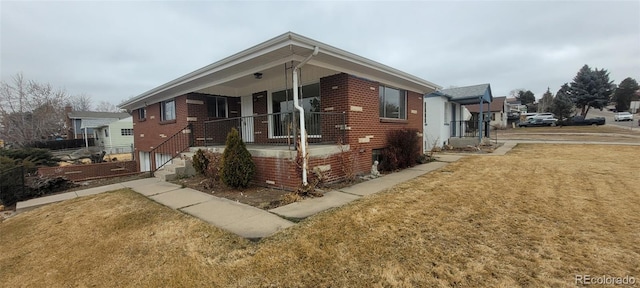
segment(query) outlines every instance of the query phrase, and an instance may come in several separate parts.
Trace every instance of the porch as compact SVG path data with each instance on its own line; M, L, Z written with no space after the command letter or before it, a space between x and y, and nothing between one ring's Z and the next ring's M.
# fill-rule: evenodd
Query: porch
M482 122L482 129L479 129L479 122L476 120L470 120L466 121L451 121L449 126L450 128L450 133L449 144L455 148L462 148L470 146L476 146L482 142L481 138L489 138L490 129L490 122L486 121L486 120Z
M238 130L242 139L247 146L259 150L273 151L280 150L295 151L300 132L299 125L300 114L296 112L282 112L276 113L229 118L207 121L203 123L202 137L195 138L195 146L215 147L220 145L224 147L228 133L234 128ZM346 122L346 113L306 112L305 117L305 128L308 142L311 146L320 145L345 143ZM271 146L285 147L287 149L276 149Z
M482 123L482 129L479 129L479 123L477 120L457 121L450 121L450 138L469 138L471 137L480 138L481 134L483 138L489 138L490 134L490 122L485 119Z

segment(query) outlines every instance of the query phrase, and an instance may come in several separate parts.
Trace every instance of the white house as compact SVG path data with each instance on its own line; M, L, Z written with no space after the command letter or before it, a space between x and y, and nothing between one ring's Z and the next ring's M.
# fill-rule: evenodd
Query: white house
M104 151L108 154L130 153L134 142L133 131L133 121L131 116L126 118L110 122L96 127L94 130L95 145L98 146L104 147Z
M464 105L479 104L486 111L493 98L491 91L490 84L482 84L478 85L445 89L425 95L424 100L424 130L423 138L425 151L429 151L434 147L442 147L447 144L458 146L458 141L462 146L471 145L475 145L479 143L483 137L488 137L488 123L486 119L478 119L478 121L467 121Z

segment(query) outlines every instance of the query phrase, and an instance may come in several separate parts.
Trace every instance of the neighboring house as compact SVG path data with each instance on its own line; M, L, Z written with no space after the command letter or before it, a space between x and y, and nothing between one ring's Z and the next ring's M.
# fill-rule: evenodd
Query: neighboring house
M132 152L133 142L134 144L133 129L133 119L130 115L129 117L111 122L97 127L94 129L95 145L103 147L106 154L113 154L128 153Z
M484 116L490 118L489 126L495 127L499 129L503 129L507 127L507 112L508 110L506 102L506 97L494 97L488 108L488 112L486 105L484 110L482 111L488 116ZM466 105L466 107L472 115L471 119L477 121L479 116L480 106L478 103L473 105Z
M67 115L67 126L69 130L67 132L67 139L80 139L93 138L94 134L94 129L112 122L130 117L129 113L100 112L86 111L72 111L72 107L68 106L64 108Z
M493 99L490 84L481 84L477 85L445 89L431 93L425 96L425 121L424 136L425 150L429 150L435 147L442 147L447 144L458 146L477 145L483 137L489 137L489 131L487 125L480 125L478 120L475 121L467 120L465 116L465 106L482 103L485 108L491 103Z
M234 127L238 129L258 169L253 182L264 185L293 189L305 181L295 162L297 141L308 141L309 145L300 147L310 156L307 165L300 168L322 172L329 182L344 179L346 166L352 166L354 174L366 174L370 172L373 160L386 145L386 134L389 130L413 128L422 136L425 117L423 97L442 87L428 81L368 59L294 33L289 32L226 58L150 90L119 105L133 113L135 149L141 171L154 170L181 152L206 147L215 152L222 152L227 133ZM303 121L307 137L298 138ZM299 108L294 108L295 94L299 94ZM443 104L433 108L434 113L443 109Z
M512 98L506 98L505 100L507 109L507 113L508 112L527 113L527 106L522 104L521 105L521 101L514 97L510 97Z

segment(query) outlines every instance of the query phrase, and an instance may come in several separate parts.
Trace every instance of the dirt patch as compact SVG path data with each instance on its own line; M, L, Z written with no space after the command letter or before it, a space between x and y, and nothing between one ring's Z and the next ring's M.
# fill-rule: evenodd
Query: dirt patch
M253 243L159 204L128 190L85 197L50 205L14 216L0 224L0 278L4 286L51 287L83 286L280 287L575 287L575 275L589 275L640 278L638 235L640 228L640 191L637 180L640 169L637 147L597 145L524 145L520 144L504 156L494 157L469 156L438 170L336 209L310 217L296 225L259 242Z
M178 179L170 182L189 188L210 194L211 195L228 199L267 210L291 203L283 197L291 191L262 187L254 185L244 189L236 189L228 187L222 183L209 181L211 180L206 177L201 175L197 175L192 177Z

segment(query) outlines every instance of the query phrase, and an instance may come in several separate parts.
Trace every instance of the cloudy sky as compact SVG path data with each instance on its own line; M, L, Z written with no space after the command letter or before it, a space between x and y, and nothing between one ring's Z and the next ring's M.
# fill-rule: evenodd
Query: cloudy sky
M64 88L72 94L86 93L92 97L94 105L103 100L116 104L201 67L286 32L291 31L399 69L445 87L491 83L494 96L508 95L510 91L520 88L532 90L538 98L550 87L554 94L564 82L570 82L582 65L607 69L616 84L628 76L640 81L640 1L590 1L586 2L516 1L459 1L449 2L423 1L401 2L337 1L291 2L273 1L245 2L233 1L164 2L158 1L24 2L0 1L0 68L2 81L9 81L17 72L22 72L26 78Z

